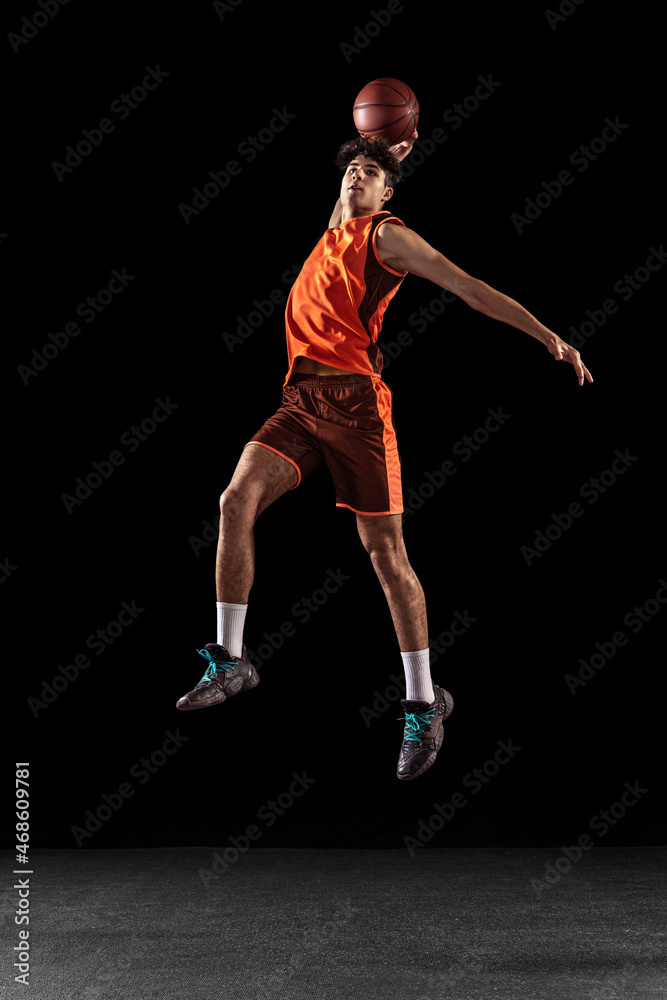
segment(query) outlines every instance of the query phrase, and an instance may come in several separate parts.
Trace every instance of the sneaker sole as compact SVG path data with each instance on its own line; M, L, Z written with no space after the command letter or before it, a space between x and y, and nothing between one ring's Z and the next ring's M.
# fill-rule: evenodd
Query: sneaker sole
M229 698L243 690L249 690L257 686L260 680L259 675L254 667L249 681L244 685L244 681L239 677L234 678L227 687L224 693L224 697L213 703L199 705L190 703L181 705L179 700L176 705L177 709L183 711L193 711L221 705Z
M454 705L454 701L452 696L447 690L440 688L443 691L445 704L445 711L435 742L435 750L427 759L419 770L411 775L401 775L397 774L398 780L413 780L427 771L433 764L442 745L444 737L444 721L451 715Z

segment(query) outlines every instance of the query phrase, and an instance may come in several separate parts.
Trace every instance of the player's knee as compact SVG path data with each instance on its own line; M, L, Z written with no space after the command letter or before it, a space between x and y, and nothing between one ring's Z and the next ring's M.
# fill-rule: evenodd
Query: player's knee
M400 580L404 575L407 568L401 555L393 544L379 544L367 546L373 567L381 584L390 586Z
M229 522L236 521L242 518L255 518L257 510L257 501L243 489L230 484L220 496L220 507L221 519L225 522Z

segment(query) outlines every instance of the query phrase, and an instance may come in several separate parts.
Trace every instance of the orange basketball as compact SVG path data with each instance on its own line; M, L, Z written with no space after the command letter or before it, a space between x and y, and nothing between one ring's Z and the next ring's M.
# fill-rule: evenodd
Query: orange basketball
M383 136L391 146L409 138L417 127L419 115L419 104L415 95L411 88L401 81L391 78L379 78L366 85L357 96L353 109L354 126L362 137Z

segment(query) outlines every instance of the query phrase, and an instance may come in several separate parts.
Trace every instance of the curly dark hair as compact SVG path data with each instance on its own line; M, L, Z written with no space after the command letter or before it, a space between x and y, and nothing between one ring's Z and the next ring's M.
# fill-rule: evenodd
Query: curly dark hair
M388 142L382 136L375 136L365 137L359 136L345 143L340 148L336 160L336 165L345 170L350 162L358 156L363 155L374 159L384 172L387 185L394 188L401 178L400 164L390 149Z

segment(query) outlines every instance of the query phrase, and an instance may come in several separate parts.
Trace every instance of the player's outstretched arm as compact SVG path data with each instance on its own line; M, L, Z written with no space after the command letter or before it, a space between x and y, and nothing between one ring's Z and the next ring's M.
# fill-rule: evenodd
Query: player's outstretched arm
M580 385L584 384L584 378L593 383L592 375L581 361L579 352L542 324L516 301L463 271L413 231L396 225L381 225L377 232L376 244L378 252L383 262L395 270L410 272L430 280L461 298L472 308L522 331L542 342L556 360L566 360L574 366Z

